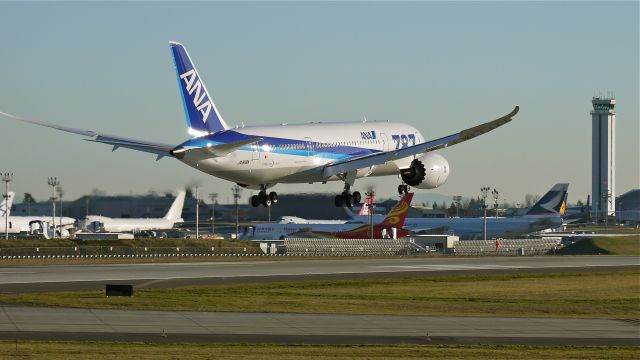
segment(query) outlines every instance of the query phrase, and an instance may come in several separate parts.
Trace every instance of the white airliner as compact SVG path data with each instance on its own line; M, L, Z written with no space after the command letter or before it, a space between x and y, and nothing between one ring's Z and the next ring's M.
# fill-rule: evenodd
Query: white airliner
M329 181L343 181L345 185L343 193L335 197L335 206L350 206L361 201L361 193L349 191L357 178L377 176L399 175L402 180L397 191L406 193L411 186L423 189L432 189L444 184L450 173L449 164L443 156L432 152L479 136L509 122L519 109L518 105L510 113L495 120L434 140L428 140L413 126L397 122L381 121L340 122L241 127L230 127L222 118L184 46L176 42L169 42L177 73L177 78L191 138L181 144L177 145L140 140L32 120L1 112L6 117L90 137L86 140L112 145L114 150L121 147L156 154L157 158L172 157L196 169L247 188L261 190L250 199L253 206L270 206L278 200L276 192L267 193L267 189L281 183L325 183Z
M15 195L13 192L8 192L8 202L4 200L0 206L0 233L5 233L6 228L5 223L8 225L8 234L13 234L26 233L30 232L33 223L46 223L51 227L53 218L50 216L12 216L10 215L12 203ZM60 226L64 229L72 227L76 222L75 218L55 216L55 227L56 227L57 236L64 235L68 236L68 232L59 228ZM5 222L5 216L9 216L8 217Z
M89 215L80 222L79 227L80 229L93 232L135 232L157 230L165 230L173 228L175 224L184 221L181 217L186 193L181 190L166 214L163 218L113 218L101 216Z

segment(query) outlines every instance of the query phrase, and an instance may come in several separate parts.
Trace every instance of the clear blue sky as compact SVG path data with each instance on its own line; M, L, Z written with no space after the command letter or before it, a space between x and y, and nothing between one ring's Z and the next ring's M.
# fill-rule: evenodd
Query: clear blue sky
M167 41L176 40L185 43L224 118L231 124L259 124L339 120L388 119L413 124L429 139L440 137L497 117L519 104L522 110L513 122L487 135L442 151L453 171L447 183L438 190L420 191L476 196L481 186L496 187L509 202L523 200L525 193L542 194L555 182L570 182L570 202L585 198L590 192L591 137L590 102L592 95L614 90L617 101L617 193L639 186L639 6L637 2L556 2L266 3L0 3L0 32L2 39L0 62L0 110L52 122L138 138L178 144L188 137ZM69 199L99 188L111 194L146 193L148 189L171 190L195 181L201 183L204 192L218 191L222 202L229 200L231 184L198 172L170 158L155 162L152 155L125 150L110 152L110 147L81 141L81 137L0 119L0 171L14 171L16 193L31 192L39 199L47 196L46 176L59 176ZM392 177L356 181L359 190L373 183L380 195L393 196L398 181ZM279 193L309 191L339 192L341 183L318 186L277 186Z

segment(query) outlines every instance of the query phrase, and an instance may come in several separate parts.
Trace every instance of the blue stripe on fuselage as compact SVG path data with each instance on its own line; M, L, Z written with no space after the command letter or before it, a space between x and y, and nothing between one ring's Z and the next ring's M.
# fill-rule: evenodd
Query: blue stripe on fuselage
M270 146L270 151L262 151L277 154L300 156L315 156L335 160L371 154L380 152L380 150L350 146L339 145L333 146L321 146L327 143L312 142L313 150L309 152L307 141L303 140L243 134L232 130L224 131L189 140L180 145L184 147L204 147L210 144L214 146L216 145L235 142L255 138L260 138L264 139L255 145L249 145L239 148L239 150L252 151L254 146Z

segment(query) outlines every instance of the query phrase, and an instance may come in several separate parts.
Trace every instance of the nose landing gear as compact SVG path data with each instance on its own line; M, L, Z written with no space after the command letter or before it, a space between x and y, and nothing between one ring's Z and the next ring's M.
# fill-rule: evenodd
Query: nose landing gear
M399 195L407 194L409 192L410 188L409 186L405 184L400 184L402 185L398 185L398 191Z

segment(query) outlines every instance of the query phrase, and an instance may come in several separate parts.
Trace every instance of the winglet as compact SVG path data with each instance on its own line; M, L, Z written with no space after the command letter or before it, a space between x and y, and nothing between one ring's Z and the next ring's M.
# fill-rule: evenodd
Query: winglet
M514 116L519 112L519 105L516 105L510 113L495 120L464 130L459 133L459 138L447 144L449 146L468 140L483 134L495 129L511 121Z

